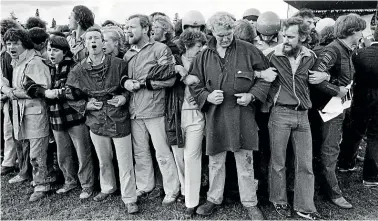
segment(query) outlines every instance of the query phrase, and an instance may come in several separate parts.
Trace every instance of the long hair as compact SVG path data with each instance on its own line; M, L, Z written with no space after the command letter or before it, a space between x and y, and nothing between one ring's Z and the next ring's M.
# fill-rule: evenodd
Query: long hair
M351 14L340 16L336 21L334 27L334 34L336 38L343 39L347 38L347 37L352 35L356 32L364 30L366 27L366 21L359 16L359 15L351 13Z
M94 25L94 15L90 9L85 6L81 5L78 5L73 8L74 16L74 18L78 23L81 27L82 29L86 31L88 28Z

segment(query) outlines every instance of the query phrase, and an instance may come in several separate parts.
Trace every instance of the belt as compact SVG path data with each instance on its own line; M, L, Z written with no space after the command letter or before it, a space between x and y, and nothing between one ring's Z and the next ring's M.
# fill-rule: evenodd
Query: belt
M284 107L292 110L301 111L305 111L308 109L301 107L303 106L293 105L289 105L279 104L276 106Z

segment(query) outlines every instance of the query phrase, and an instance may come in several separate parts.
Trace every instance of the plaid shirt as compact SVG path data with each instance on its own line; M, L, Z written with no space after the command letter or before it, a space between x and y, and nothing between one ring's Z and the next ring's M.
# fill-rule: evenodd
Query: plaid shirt
M67 100L74 100L79 99L81 95L77 91L72 88L65 86L68 74L70 73L70 70L75 64L72 58L67 57L61 62L57 68L55 66L49 65L51 75L52 79L52 89L62 89L59 94L57 99L46 99L49 106L48 111L49 119L51 126L53 130L65 130L69 128L80 124L85 123L85 117L76 111L68 105Z

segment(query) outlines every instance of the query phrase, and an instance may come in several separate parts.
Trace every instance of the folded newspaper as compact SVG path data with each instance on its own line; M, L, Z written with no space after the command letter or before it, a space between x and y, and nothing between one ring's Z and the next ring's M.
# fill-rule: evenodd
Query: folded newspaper
M353 80L350 84L345 87L348 91L347 95L341 98L339 97L332 97L330 101L327 104L322 110L319 110L319 113L324 123L336 117L342 113L343 113L343 111L351 106L352 95L350 90L353 83Z

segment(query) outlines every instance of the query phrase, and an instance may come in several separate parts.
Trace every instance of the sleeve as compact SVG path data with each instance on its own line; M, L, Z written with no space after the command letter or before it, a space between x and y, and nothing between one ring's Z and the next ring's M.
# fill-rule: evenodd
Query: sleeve
M124 79L128 77L128 69L127 62L126 62L122 60L121 64L120 62L120 70L119 70L121 74L120 77L120 81L121 83L123 78ZM130 97L130 92L124 89L122 82L119 86L118 90L117 92L125 97L128 102Z
M23 80L23 84L26 94L32 98L44 98L44 96L45 90L50 88L51 86L51 78L50 74L49 69L41 60L34 60L30 61L26 68L25 73L25 77Z
M311 69L315 71L325 72L329 72L330 69L335 65L337 58L337 53L335 49L329 48L325 48L324 50L319 56L316 60L315 63ZM315 88L331 96L337 96L339 92L339 87L333 84L328 81L324 81L319 84L313 85L314 87Z
M202 54L198 56L197 56L193 62L189 70L189 74L193 75L199 78L199 80L200 80L198 84L194 84L189 87L191 95L192 95L199 107L202 112L207 112L208 108L212 105L207 100L207 98L210 93L207 89L206 86L206 79L204 74L205 74L203 69L202 58Z
M271 84L272 83L268 82L261 78L255 78L256 80L254 84L248 93L251 93L257 99L264 103L266 100ZM256 48L254 48L252 56L252 66L254 70L260 71L265 70L269 68L269 62L268 60L261 51Z
M158 53L157 54L157 61L156 65L151 68L148 73L146 80L166 80L171 78L175 76L175 65L174 58L171 51L168 46L166 46Z
M69 88L69 91L71 91L71 95L66 92L65 98L66 96L67 102L68 104L75 110L83 116L85 116L86 112L87 99L86 95L80 88L80 75L79 77L80 71L78 71L79 66L81 65L77 65L68 75L68 76L66 84L66 88Z

